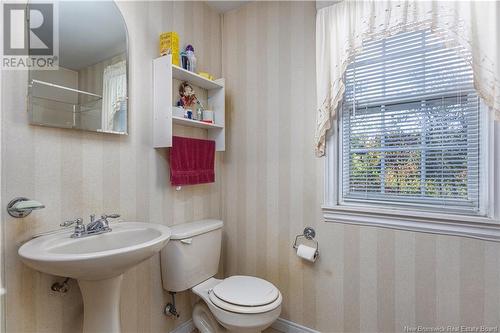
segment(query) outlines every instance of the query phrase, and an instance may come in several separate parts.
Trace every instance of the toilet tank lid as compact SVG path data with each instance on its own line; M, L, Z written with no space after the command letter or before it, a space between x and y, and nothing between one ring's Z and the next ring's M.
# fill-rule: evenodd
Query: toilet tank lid
M215 230L222 228L223 224L223 221L214 219L206 219L185 223L170 226L171 234L170 240L179 240L188 238L209 232Z

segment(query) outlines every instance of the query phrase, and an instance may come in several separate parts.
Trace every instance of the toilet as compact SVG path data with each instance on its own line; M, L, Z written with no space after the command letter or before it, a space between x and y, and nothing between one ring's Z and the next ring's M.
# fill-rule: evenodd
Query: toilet
M261 332L268 327L279 317L281 310L282 296L280 292L272 283L256 277L237 275L222 279L214 278L218 270L221 248L223 222L219 220L207 219L171 226L171 239L161 251L161 266L163 289L172 292L181 292L191 289L193 293L202 298L195 304L192 315L194 324L201 333L215 333L226 332L251 333Z

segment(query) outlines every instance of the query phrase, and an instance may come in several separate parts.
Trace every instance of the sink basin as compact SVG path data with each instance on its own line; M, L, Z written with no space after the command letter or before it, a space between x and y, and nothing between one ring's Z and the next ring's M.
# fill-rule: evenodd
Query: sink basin
M19 254L25 264L39 271L49 274L87 280L98 280L120 275L133 266L150 257L161 250L166 244L170 237L170 231L168 227L159 224L132 222L123 222L111 225L112 231L107 233L79 238L70 238L71 230L65 232L38 237L26 242L19 250Z
M84 332L120 332L119 304L122 275L125 271L156 254L167 244L171 234L169 228L158 224L134 222L122 222L111 225L112 231L106 233L79 238L70 238L72 230L38 237L31 240L22 245L18 252L23 262L34 269L48 274L77 279L81 290L84 303Z

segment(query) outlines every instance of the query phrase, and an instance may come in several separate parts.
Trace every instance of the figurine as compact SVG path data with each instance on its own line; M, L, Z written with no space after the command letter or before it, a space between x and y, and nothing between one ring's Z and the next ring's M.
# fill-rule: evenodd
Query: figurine
M184 108L188 108L192 106L197 100L194 89L193 88L189 83L185 82L184 82L180 85L179 90L180 100L178 104Z
M186 46L185 50L184 50L180 53L181 59L182 68L192 72L196 72L196 57L194 51L194 47L190 44Z

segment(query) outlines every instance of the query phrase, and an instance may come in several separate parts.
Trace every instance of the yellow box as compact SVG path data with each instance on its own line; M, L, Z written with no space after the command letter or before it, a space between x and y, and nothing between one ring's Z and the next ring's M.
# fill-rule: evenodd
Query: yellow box
M179 60L179 54L180 56L179 47L179 37L177 32L165 32L160 34L160 40L159 44L160 52L160 57L168 54L172 54L172 64L179 66L180 61Z

